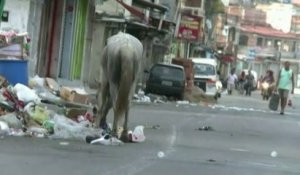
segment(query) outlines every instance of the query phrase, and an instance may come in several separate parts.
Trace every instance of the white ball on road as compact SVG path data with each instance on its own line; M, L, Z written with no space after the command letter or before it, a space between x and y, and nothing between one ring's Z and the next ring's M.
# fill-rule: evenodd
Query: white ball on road
M276 156L277 158L277 154L278 155L276 151L272 151L271 153L271 157L275 158Z
M157 153L157 155L159 158L163 158L165 156L164 152L160 151Z

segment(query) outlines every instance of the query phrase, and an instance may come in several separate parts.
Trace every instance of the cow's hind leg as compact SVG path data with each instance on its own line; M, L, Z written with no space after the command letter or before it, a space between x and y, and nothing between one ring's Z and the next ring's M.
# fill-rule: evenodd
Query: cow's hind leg
M110 133L111 131L112 130L108 127L107 120L106 122L107 115L109 111L112 107L112 101L110 96L108 93L108 96L102 109L101 114L102 117L100 121L100 128L104 129L106 133Z
M100 108L98 112L97 110L97 117L95 122L96 126L105 129L107 127L106 120L106 116L108 112L111 107L111 103L109 91L109 86L108 82L103 82L102 85L100 93L101 91L101 96L98 95L98 105Z
M127 142L125 143L129 142L128 131L128 122L129 108L128 108L125 113L125 117L124 121L123 130L121 136L120 140L121 139L123 142Z

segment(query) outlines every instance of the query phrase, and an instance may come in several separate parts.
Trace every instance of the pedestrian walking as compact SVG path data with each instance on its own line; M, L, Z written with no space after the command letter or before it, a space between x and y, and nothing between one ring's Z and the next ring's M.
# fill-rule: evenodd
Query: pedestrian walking
M251 96L251 93L253 89L254 79L254 75L253 77L252 71L250 68L248 71L248 75L246 77L246 85L245 83L246 96L249 95L247 96Z
M286 61L284 64L284 68L283 68L279 71L276 86L277 87L280 98L281 109L280 114L283 115L284 115L284 111L287 104L289 92L290 90L292 95L293 93L294 95L294 76L293 72L290 67L290 62Z
M231 71L227 78L227 86L228 94L231 95L234 88L235 88L235 84L237 80L238 79L236 74L235 73L235 68L234 68L232 69L231 70Z

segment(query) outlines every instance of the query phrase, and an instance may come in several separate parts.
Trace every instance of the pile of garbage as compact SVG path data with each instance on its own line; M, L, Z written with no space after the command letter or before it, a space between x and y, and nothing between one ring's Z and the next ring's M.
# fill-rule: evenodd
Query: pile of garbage
M144 91L141 89L140 88L136 94L135 95L134 93L133 102L144 104L154 103L158 104L162 104L170 102L172 102L176 101L175 97L169 97L162 95L154 94L150 93L146 95Z
M42 78L35 76L34 78L30 79L29 86L21 84L11 85L4 77L0 77L0 133L2 137L7 136L25 136L60 139L79 139L84 140L87 135L99 134L101 131L93 126L94 117L93 108L89 103L89 97L87 93L86 94L80 93L73 89L68 87L60 87L52 78Z
M114 145L120 145L123 143L116 138L111 136L110 133L100 129L96 129L94 125L94 119L96 112L95 108L90 103L90 96L82 89L60 86L54 79L48 78L43 78L36 76L30 79L28 86L21 84L11 85L4 77L0 76L0 137L2 138L6 136L25 136L42 138L84 140L91 144ZM143 131L143 126L137 126L134 130L129 132L130 141L135 142L143 142L145 138Z

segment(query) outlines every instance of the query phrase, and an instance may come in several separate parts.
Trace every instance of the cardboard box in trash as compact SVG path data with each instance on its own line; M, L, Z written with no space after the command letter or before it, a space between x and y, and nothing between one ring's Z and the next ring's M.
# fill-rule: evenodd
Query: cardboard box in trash
M71 102L79 103L84 104L88 104L89 100L89 97L87 93L83 93L77 92L79 91L74 88L68 87L62 87L60 91L60 97L65 100Z
M59 89L59 85L58 84L54 79L50 78L45 78L45 86L51 90L58 91Z

